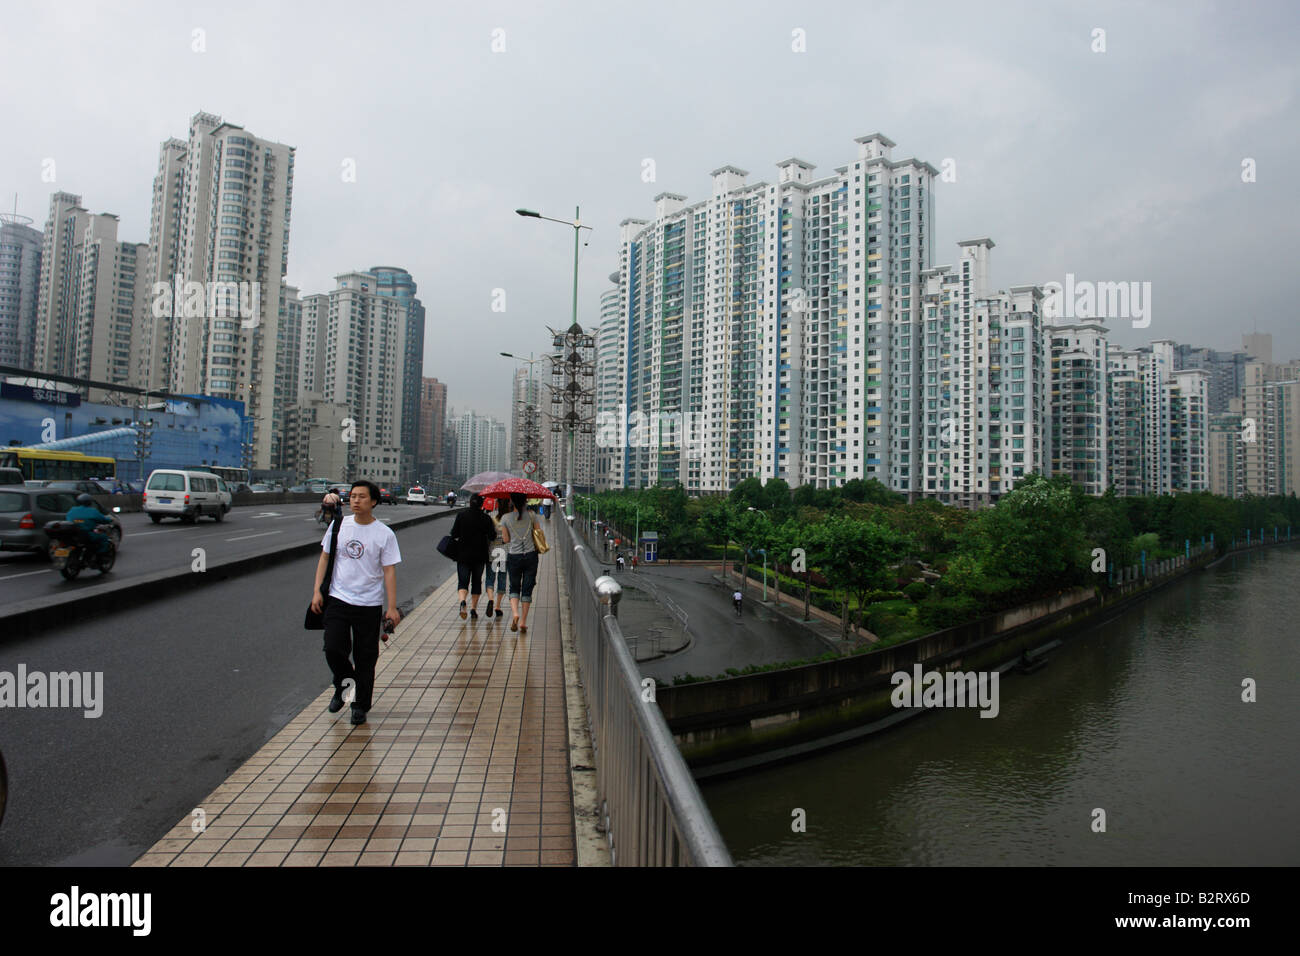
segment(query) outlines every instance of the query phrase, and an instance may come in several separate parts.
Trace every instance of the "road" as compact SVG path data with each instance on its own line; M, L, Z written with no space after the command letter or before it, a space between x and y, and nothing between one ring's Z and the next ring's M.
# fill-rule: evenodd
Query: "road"
M103 672L103 715L86 718L81 709L5 709L0 717L0 742L10 775L10 801L0 833L0 865L126 865L149 847L327 687L330 679L318 634L301 628L316 559L307 555L261 571L116 612L107 604L102 617L0 645L0 671L14 673L19 662L30 672L77 671ZM444 520L396 530L403 558L397 573L399 606L411 607L452 575L455 566L434 551ZM176 550L190 547L187 532L225 543L236 527L253 532L259 525L244 516L217 526L204 524L153 538L180 542ZM286 520L265 526L289 537L321 534L306 523Z
M314 521L317 504L304 503L234 508L221 523L206 518L191 526L170 518L155 526L145 513L126 513L118 516L123 529L123 543L114 568L107 577L87 569L73 582L66 582L42 555L0 551L0 612L9 603L67 594L102 583L123 583L165 570L187 571L193 566L195 548L202 548L208 565L320 539L326 527ZM380 506L375 514L381 522L432 511L446 511L445 506L402 505Z

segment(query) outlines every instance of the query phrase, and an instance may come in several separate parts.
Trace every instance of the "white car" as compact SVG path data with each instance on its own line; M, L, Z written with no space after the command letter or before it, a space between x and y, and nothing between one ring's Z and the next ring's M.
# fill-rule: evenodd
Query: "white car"
M405 498L407 504L416 504L427 505L427 495L423 488L419 486L412 486L407 492Z
M166 469L156 469L150 475L143 493L143 508L153 523L158 524L163 517L176 517L187 523L193 523L206 514L220 523L231 506L230 492L222 490L222 481L212 473Z

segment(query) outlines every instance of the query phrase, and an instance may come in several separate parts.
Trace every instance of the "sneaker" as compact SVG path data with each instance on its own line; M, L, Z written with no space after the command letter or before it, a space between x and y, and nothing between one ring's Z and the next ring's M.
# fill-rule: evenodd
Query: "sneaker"
M486 617L492 617L494 613L494 600L490 599L487 604L486 609Z
M351 710L351 724L356 725L364 724L367 720L365 710L354 704Z
M459 615L462 620L467 618L466 605L466 601L461 601L460 604Z
M478 614L476 609L471 608L469 614L470 612L470 618L474 620L478 620Z
M328 706L329 713L337 713L343 707L343 698L340 690L336 688L332 698Z

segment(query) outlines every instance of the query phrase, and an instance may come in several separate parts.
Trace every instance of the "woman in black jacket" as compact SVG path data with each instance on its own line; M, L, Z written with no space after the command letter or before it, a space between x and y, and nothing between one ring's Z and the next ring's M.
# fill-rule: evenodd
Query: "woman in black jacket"
M496 527L492 519L483 509L483 497L478 494L472 494L469 508L456 517L450 533L457 546L457 566L460 609L460 618L466 619L466 596L468 591L471 596L471 605L468 616L478 619L477 607L482 591L482 576L489 557L489 549L496 536Z

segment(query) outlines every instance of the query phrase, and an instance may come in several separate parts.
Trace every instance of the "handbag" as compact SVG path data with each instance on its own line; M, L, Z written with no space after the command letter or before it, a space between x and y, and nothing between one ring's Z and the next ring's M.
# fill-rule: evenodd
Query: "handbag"
M534 518L532 529L532 537L535 548L538 554L545 554L550 550L541 527Z
M435 549L453 562L458 560L458 542L453 538L451 534L447 534L441 539Z
M321 592L324 597L321 613L314 612L309 603L304 620L304 628L308 630L324 630L324 608L330 599L329 592L337 549L337 543L342 520L341 509L333 522L329 557L326 574L321 585Z

